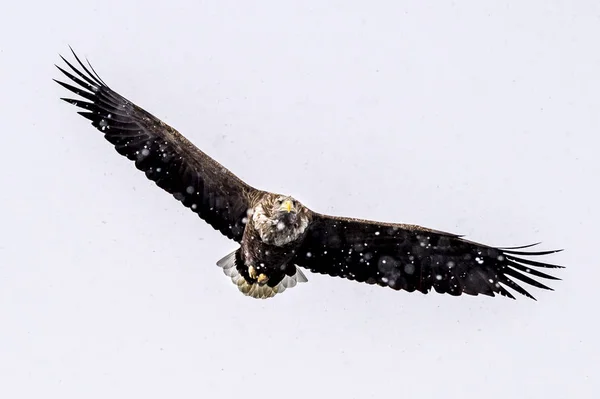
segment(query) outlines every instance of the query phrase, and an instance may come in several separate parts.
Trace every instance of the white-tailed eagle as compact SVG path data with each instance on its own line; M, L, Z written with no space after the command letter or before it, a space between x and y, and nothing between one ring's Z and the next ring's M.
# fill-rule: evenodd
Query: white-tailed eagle
M83 99L64 99L84 110L78 113L90 120L119 153L127 158L152 181L227 237L241 246L217 263L245 295L257 298L267 298L307 280L300 267L314 272L387 287L397 290L446 293L456 296L463 294L493 296L497 293L515 299L509 289L528 297L533 298L517 281L539 288L552 289L533 278L558 279L539 270L562 267L521 257L528 255L546 255L557 251L521 251L530 246L499 248L465 240L461 236L414 225L380 222L320 214L309 209L294 198L253 188L195 146L176 130L114 91L101 80L89 63L87 68L73 52L80 69L61 57L71 71L56 67L71 80L71 84L55 81Z

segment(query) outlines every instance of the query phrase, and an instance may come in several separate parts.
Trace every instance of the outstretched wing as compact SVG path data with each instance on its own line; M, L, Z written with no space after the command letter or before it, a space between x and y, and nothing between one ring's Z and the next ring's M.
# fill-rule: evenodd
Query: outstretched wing
M92 125L102 132L106 138L120 154L135 162L135 166L160 187L171 194L212 226L226 236L239 242L242 238L246 213L250 205L250 200L258 191L245 183L217 162L196 147L177 131L111 89L101 80L89 63L89 70L73 51L73 54L82 70L78 69L61 56L73 74L58 66L56 67L78 86L74 86L55 80L59 84L88 101L65 98L62 99L85 110L77 113L92 121Z
M315 272L412 292L416 290L426 293L433 289L439 293L448 293L455 296L463 294L476 295L481 294L493 296L497 293L515 299L506 288L510 288L521 294L534 299L515 279L539 288L551 289L529 276L559 280L534 268L557 268L562 267L518 257L516 255L543 255L559 251L523 252L516 250L528 247L496 248L464 240L460 236L412 225L381 223L357 219L332 217L315 213L305 240L298 250L294 263Z

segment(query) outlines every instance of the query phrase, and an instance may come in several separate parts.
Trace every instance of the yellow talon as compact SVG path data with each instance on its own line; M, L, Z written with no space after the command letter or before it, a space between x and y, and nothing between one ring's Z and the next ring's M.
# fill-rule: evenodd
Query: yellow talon
M257 274L256 270L253 266L249 266L248 268L248 272L249 276L253 279L255 279L257 278Z
M263 284L267 282L269 278L265 274L261 273L258 277L257 280L259 284Z

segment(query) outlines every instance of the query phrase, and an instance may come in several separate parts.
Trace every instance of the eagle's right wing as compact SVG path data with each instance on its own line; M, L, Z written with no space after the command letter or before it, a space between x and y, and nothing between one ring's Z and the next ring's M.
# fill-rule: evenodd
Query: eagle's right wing
M92 121L92 125L102 132L107 140L112 143L120 154L135 162L136 167L145 172L147 177L173 196L226 236L239 242L242 237L250 201L259 191L248 185L200 150L174 129L112 90L101 80L90 65L88 70L73 51L75 58L83 70L83 72L61 57L77 76L57 66L58 69L80 87L77 87L55 80L59 84L87 100L62 99L85 110L78 113Z

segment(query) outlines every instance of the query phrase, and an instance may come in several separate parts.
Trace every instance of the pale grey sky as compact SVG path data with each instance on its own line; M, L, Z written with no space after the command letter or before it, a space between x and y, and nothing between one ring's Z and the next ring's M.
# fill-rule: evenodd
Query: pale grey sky
M158 2L57 0L53 2L11 2L0 17L2 168L0 206L0 398L90 398L307 397L591 398L598 397L599 333L596 287L600 274L597 256L599 141L600 3L591 1L434 2L282 1L178 1ZM50 80L60 76L53 66L70 45L89 59L107 84L182 132L198 146L255 187L292 194L316 211L379 220L415 223L460 234L492 245L507 246L543 241L541 249L566 248L546 260L566 265L553 293L531 289L539 301L399 292L308 273L309 282L263 302L242 296L214 262L236 247L146 178L69 105L58 100L68 93Z

